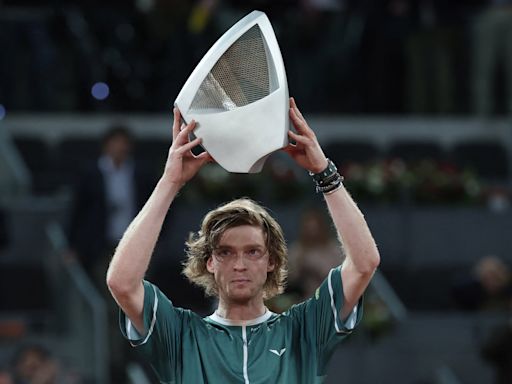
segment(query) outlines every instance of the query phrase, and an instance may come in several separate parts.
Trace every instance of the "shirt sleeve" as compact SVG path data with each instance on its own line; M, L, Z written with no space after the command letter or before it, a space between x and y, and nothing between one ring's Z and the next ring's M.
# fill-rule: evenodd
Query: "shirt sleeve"
M316 291L314 297L308 301L306 315L310 320L314 320L317 326L316 333L317 343L319 347L327 345L334 339L341 338L350 334L359 323L362 316L362 297L346 320L341 319L340 315L343 309L344 301L344 295L341 274L341 266L331 269L327 277L321 285Z
M177 364L177 353L180 342L181 329L183 328L184 309L174 307L171 301L154 285L144 280L144 298L143 317L145 334L141 336L121 309L120 314L119 323L122 334L130 343L134 347L140 352L153 368L162 382L170 382L174 380L175 371Z
M298 305L290 310L293 317L295 317L306 339L303 341L314 346L319 362L319 366L322 371L324 367L323 364L328 361L337 344L347 337L359 323L362 317L362 297L344 322L340 317L344 303L344 297L341 273L341 266L336 268L331 269L327 277L316 291L314 296L303 303Z

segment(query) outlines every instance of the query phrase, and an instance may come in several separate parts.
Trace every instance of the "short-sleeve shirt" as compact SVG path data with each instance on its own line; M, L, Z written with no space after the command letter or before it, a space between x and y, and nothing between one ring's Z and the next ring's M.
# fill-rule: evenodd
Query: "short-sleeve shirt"
M149 362L162 384L179 383L237 383L252 384L275 383L320 383L324 380L327 363L337 344L350 334L362 317L362 299L345 322L339 318L343 305L343 292L340 267L332 269L313 297L281 314L277 314L267 311L264 315L249 321L231 321L216 314L203 318L191 311L173 306L172 302L153 284L144 280L144 326L147 331L144 336L140 336L121 310L120 330Z

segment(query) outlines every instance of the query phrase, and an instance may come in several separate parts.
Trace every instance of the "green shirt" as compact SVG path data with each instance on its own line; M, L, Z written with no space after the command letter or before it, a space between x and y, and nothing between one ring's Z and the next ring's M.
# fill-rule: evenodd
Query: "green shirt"
M328 276L316 292L315 296L281 314L276 314L269 311L254 320L235 322L222 318L216 314L202 318L189 310L174 307L171 302L156 286L144 280L144 324L147 331L145 336L141 337L121 311L120 324L123 335L140 351L153 367L162 383L210 383L237 383L252 384L275 383L322 383L327 363L336 345L348 335L360 320L362 313L362 300L343 324L339 316L343 305L343 297L340 267L331 270Z

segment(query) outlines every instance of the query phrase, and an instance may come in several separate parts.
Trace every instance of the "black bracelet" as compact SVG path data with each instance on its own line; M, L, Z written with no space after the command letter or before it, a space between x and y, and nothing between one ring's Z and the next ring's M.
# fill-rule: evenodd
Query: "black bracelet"
M337 186L333 188L323 192L324 195L328 195L333 193L339 189L344 185L340 182Z
M332 191L339 189L342 186L343 178L339 173L337 179L330 183L322 186L317 184L316 187L316 192L319 193L327 194Z
M328 164L326 168L321 172L319 173L315 173L309 172L309 173L317 184L321 183L326 179L337 173L337 169L334 163L329 159L327 159Z
M329 194L335 191L341 187L344 179L337 171L335 164L329 159L327 159L328 165L325 170L319 173L314 174L311 172L309 172L316 184L316 192L318 193Z

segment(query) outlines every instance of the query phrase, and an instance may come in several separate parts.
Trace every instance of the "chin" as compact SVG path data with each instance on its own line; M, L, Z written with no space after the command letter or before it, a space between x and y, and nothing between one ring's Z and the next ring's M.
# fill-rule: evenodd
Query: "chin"
M231 291L229 295L229 297L232 301L239 302L247 301L253 299L255 295L250 289L246 288L242 289L236 289Z

